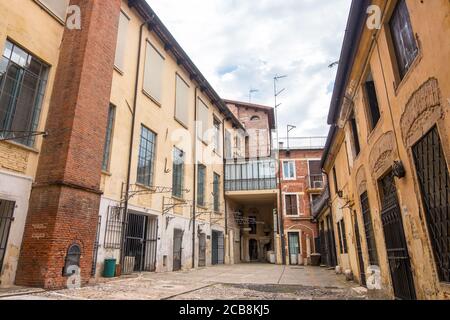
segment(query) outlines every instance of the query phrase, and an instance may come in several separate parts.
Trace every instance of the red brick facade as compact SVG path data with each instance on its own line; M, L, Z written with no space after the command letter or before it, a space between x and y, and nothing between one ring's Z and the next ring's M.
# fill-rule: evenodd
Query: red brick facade
M282 200L282 207L280 211L283 213L283 224L285 233L301 231L300 246L303 258L307 259L307 236L310 239L311 253L319 251L319 248L315 248L314 239L318 237L318 227L316 223L312 222L312 193L308 181L309 173L310 175L308 161L311 160L320 160L323 150L292 150L288 153L284 150L280 150L280 160L282 166L284 161L290 160L295 162L295 179L291 180L286 180L282 174L281 180ZM297 195L299 204L298 207L300 215L295 217L286 216L286 194ZM287 262L289 264L289 241L286 237L285 246Z
M15 284L48 288L59 288L67 286L67 278L63 276L63 269L68 248L73 244L79 244L81 248L81 283L86 284L90 277L94 243L97 226L100 197L100 181L104 141L110 95L121 0L71 0L71 5L78 5L81 10L82 30L65 30L61 47L59 62L46 126L49 135L43 142L35 184L33 188Z

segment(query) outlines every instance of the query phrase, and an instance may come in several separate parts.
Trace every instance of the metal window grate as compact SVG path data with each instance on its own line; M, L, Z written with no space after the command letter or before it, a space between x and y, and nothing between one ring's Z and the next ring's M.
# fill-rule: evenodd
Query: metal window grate
M418 176L421 188L427 223L439 276L439 279L444 282L450 282L450 186L450 180L449 173L438 131L435 126L431 131L422 138L413 148L413 152Z
M13 215L15 206L15 202L0 199L0 273L7 248L7 244L11 225L14 219Z
M124 223L124 212L123 208L119 207L109 207L107 218L104 245L105 249L121 249L122 236L122 232Z

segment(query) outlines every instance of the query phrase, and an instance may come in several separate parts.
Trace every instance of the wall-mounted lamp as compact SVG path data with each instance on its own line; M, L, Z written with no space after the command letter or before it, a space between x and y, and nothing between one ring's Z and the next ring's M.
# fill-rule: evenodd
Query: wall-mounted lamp
M339 198L343 198L343 191L342 190L338 190L337 193L337 194Z
M392 171L394 176L400 179L404 178L406 175L406 171L402 162L403 161L394 161L394 163L392 167Z

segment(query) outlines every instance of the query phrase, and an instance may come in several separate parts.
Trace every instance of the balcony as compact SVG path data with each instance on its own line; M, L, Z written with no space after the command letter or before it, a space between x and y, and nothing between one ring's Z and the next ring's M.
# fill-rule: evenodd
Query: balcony
M317 217L328 203L330 198L329 193L329 186L330 185L326 184L320 196L313 202L312 207L312 213L313 217Z
M307 177L307 191L310 192L320 192L324 189L325 183L325 179L323 174L312 174L308 176Z
M251 161L239 160L232 160L227 162L225 166L225 191L229 192L234 191L247 191L270 190L277 189L276 161L273 159L269 159L249 160Z

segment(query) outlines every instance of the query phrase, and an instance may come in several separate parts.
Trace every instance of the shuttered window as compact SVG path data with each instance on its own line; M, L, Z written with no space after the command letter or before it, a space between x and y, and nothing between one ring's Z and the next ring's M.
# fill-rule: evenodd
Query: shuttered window
M358 133L358 129L356 121L355 115L353 114L350 120L352 136L353 140L354 152L354 157L357 157L360 153L361 150L360 145L359 137Z
M367 97L368 109L367 107L369 121L369 125L371 130L373 130L377 124L380 118L380 113L378 101L376 91L375 84L371 73L370 73L366 80L365 85L364 85Z
M115 62L115 67L119 69L120 71L124 71L125 55L127 40L127 33L128 29L129 19L122 11L120 14L119 22L118 35L116 47Z
M38 0L39 4L40 3L55 15L63 21L65 21L66 17L67 9L69 4L69 0Z
M215 154L220 154L221 152L221 123L219 120L215 119L214 120L213 124L214 126L214 141L213 139L214 147L214 151L217 153Z
M198 138L206 143L208 139L207 135L207 131L209 128L209 110L205 103L200 99L198 99L197 114L197 124Z
M185 81L177 74L176 77L176 99L175 114L175 118L185 126L187 127L189 123L189 87Z
M162 95L162 86L164 66L164 57L147 41L146 56L143 85L143 90L153 99L158 103L161 103Z
M297 203L297 195L285 195L285 199L286 215L289 216L298 216L299 214Z
M219 213L220 209L220 175L216 173L214 173L213 189L214 207L214 211Z
M399 0L397 6L394 11L390 21L390 28L398 66L401 79L403 78L418 54L418 47L415 38L407 6L405 0Z

